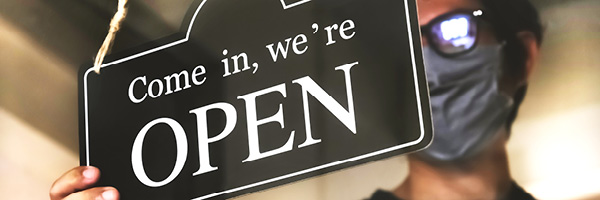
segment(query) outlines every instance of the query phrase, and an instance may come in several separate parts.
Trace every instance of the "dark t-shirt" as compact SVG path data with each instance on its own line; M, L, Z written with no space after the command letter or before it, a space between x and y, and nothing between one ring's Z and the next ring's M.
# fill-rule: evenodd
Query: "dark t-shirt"
M519 186L515 183L513 181L510 188L508 194L504 197L499 199L504 200L535 200L535 198L530 194L525 191ZM399 198L398 198L391 193L386 191L378 190L371 196L369 200L403 200Z

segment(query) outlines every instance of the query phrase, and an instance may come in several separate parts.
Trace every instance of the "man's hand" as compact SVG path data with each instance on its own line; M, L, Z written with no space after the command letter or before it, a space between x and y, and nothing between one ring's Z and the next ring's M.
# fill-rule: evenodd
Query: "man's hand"
M55 181L50 190L50 199L53 200L119 200L119 193L114 187L95 187L91 188L98 180L100 176L100 172L98 168L87 166L82 166L71 169Z

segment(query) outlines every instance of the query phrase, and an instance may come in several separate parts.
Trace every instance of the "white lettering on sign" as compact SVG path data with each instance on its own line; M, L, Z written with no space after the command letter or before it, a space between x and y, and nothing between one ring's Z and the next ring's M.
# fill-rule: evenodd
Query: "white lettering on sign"
M134 96L133 91L135 84L138 81L142 81L142 84L145 85L146 85L146 77L144 76L142 77L138 77L133 80L130 85L128 91L128 95L130 99L133 103L140 103L146 98L147 94L143 94L145 95L139 99Z
M187 157L188 148L187 144L187 140L185 132L182 126L176 121L172 119L168 118L160 118L152 121L145 125L140 131L136 137L133 144L131 157L132 167L135 175L139 181L146 185L150 187L158 187L163 186L171 182L176 178L183 168ZM146 173L143 165L142 152L144 140L145 137L150 128L160 123L168 124L171 129L172 129L175 136L177 152L175 163L174 167L169 176L165 179L161 181L157 182L153 181L148 177Z
M292 49L295 54L298 55L304 54L307 50L309 46L304 44L308 41L306 35L302 34L298 34L298 35L294 37L293 42L291 37L284 40L285 42L285 46L284 48L282 42L277 42L277 46L276 49L273 49L274 43L273 43L266 45L267 50L268 49L271 56L273 60L273 62L277 62L278 57L279 59L279 55L280 53L284 60L287 58L290 41L292 41ZM303 47L299 46L301 45L305 45Z
M150 122L143 127L136 137L132 150L132 165L135 175L140 182L150 187L158 187L166 185L175 179L180 173L187 158L188 146L185 132L182 126L175 120L168 118L159 118ZM189 112L195 115L197 120L199 163L198 170L191 175L195 176L217 170L217 166L211 165L210 160L209 145L224 139L232 133L237 122L237 112L234 106L225 102L219 102L190 110ZM303 98L306 134L306 140L297 148L301 148L318 143L322 140L312 138L308 100L308 93L314 97L354 134L357 133L350 71L358 62L337 66L334 70L341 70L344 74L348 105L348 109L343 108L334 98L327 93L310 77L306 76L292 81L292 83L300 85ZM277 148L261 152L259 148L259 135L258 126L273 122L279 124L282 130L285 126L283 104L278 105L278 110L274 115L260 119L257 118L256 98L271 93L279 93L286 99L286 83L277 85L238 97L245 102L249 156L240 162L249 162L259 160L293 150L295 131L291 131L287 140L283 145ZM142 150L145 137L150 128L160 123L168 124L173 131L176 139L177 153L175 166L168 177L162 181L156 182L149 179L143 167ZM222 110L225 114L226 122L222 132L213 137L209 137L207 112L210 110ZM139 77L132 81L131 86L140 80L144 86L146 82L145 77ZM145 96L135 101L142 101ZM153 95L148 93L149 97Z
M168 75L164 77L164 85L163 80L159 79L154 79L148 84L145 92L143 96L139 98L135 96L134 92L135 86L141 84L142 86L146 86L147 82L146 76L137 77L130 83L128 91L128 95L131 102L135 103L139 103L143 102L148 95L152 98L157 98L163 95L163 89L166 89L164 95L172 94L186 89L191 88L190 79L191 78L193 84L196 86L202 85L205 81L207 77L202 77L201 79L197 79L201 76L205 75L206 71L205 67L203 65L199 65L193 69L190 77L189 73L185 70L184 70L179 73L175 73ZM185 82L183 88L181 82ZM174 85L174 91L172 85Z
M210 163L209 154L209 143L212 143L221 140L229 135L233 130L237 121L237 113L235 109L231 104L225 103L216 103L192 110L189 112L196 114L197 119L198 131L198 139L199 161L200 167L193 175L197 175L208 172L213 171L218 169L218 167L212 167ZM216 136L211 138L208 137L207 110L218 109L222 110L225 114L226 118L226 125L222 132Z
M131 81L128 90L128 96L131 102L135 104L143 102L148 96L151 98L158 98L164 95L169 95L192 87L192 84L196 86L202 85L205 81L207 77L203 77L206 73L206 69L203 65L199 65L193 69L191 76L187 70L165 76L161 79L153 79L148 82L146 76L141 76L137 77ZM288 53L291 45L291 51L296 55L301 55L307 52L309 48L307 35L300 33L293 37L290 37L278 42L265 45L272 59L275 63L281 58L284 60L288 58ZM238 73L252 69L253 75L257 72L259 65L256 61L251 63L248 53L242 52L220 60L223 66L223 77L225 78ZM348 19L339 24L333 24L323 28L326 32L327 41L326 46L336 43L335 36L337 35L344 40L351 40L356 34L354 21ZM143 95L137 97L135 90L141 86L145 89ZM319 29L318 23L313 23L311 27L313 30L313 35L317 33ZM229 55L229 50L225 49L221 52L225 56ZM197 79L202 76L202 79Z
M346 31L350 31L355 28L355 23L351 20L347 20L343 21L339 28L339 34L342 39L347 40L351 39L355 35L356 31L352 31L348 36L348 32L347 34ZM323 28L326 30L327 34L327 41L326 45L330 45L336 43L336 42L333 38L332 30L338 30L338 24L334 24Z
M242 162L252 161L267 157L278 154L288 151L292 150L293 146L293 140L295 131L291 131L290 137L284 145L279 148L275 149L262 153L259 151L258 126L270 122L275 122L279 123L280 127L283 128L285 127L284 123L283 112L283 105L279 103L279 108L276 114L272 116L258 120L257 117L256 101L256 97L261 96L268 93L275 92L279 92L284 97L286 97L286 89L285 84L280 84L275 86L242 96L238 96L238 99L241 99L245 100L246 104L247 126L248 132L249 152L249 156L244 160Z
M348 111L347 111L320 87L308 76L292 81L294 83L301 85L302 89L303 103L305 123L306 133L306 141L298 146L300 148L314 144L319 143L321 139L314 139L312 136L308 100L308 94L310 94L318 100L323 105L350 130L356 135L356 123L354 111L354 104L350 76L350 70L353 66L358 64L358 61L350 64L346 64L335 68L335 70L343 70L345 75L348 104Z
M237 55L231 56L231 58L225 58L220 61L223 63L224 71L223 77L226 77L231 75L234 74L251 69L249 66L248 56L246 53L242 52ZM256 62L252 64L253 69L254 67L253 74L258 70L258 62L257 64ZM234 61L233 62L233 66L234 66L233 72L230 72L229 61L230 60ZM240 64L240 58L242 58L242 63L244 67L240 70L239 66ZM224 57L228 54L228 50L224 48L223 53Z

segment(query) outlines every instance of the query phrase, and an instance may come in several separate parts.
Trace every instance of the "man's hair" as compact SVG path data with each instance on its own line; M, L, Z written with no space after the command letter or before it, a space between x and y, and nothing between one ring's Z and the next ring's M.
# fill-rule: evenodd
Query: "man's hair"
M538 45L542 44L543 30L538 11L536 9L529 0L480 0L486 12L491 15L490 19L495 32L498 39L506 42L504 51L505 61L504 73L514 77L514 80L520 80L526 77L526 61L529 56L525 45L518 36L518 33L524 31L531 32L536 38ZM517 115L518 109L525 95L527 88L527 84L517 89L513 97L514 102L514 106L507 120L506 127L509 131Z

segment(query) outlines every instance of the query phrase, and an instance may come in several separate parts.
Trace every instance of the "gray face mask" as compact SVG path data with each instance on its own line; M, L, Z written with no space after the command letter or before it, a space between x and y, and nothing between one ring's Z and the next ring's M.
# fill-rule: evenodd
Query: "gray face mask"
M432 145L416 154L428 160L439 161L455 161L464 159L477 154L493 141L500 128L504 125L511 110L513 103L512 98L500 93L498 89L498 80L501 74L502 49L503 45L480 45L467 54L452 58L442 57L429 47L423 48L429 86L434 128L434 137Z

